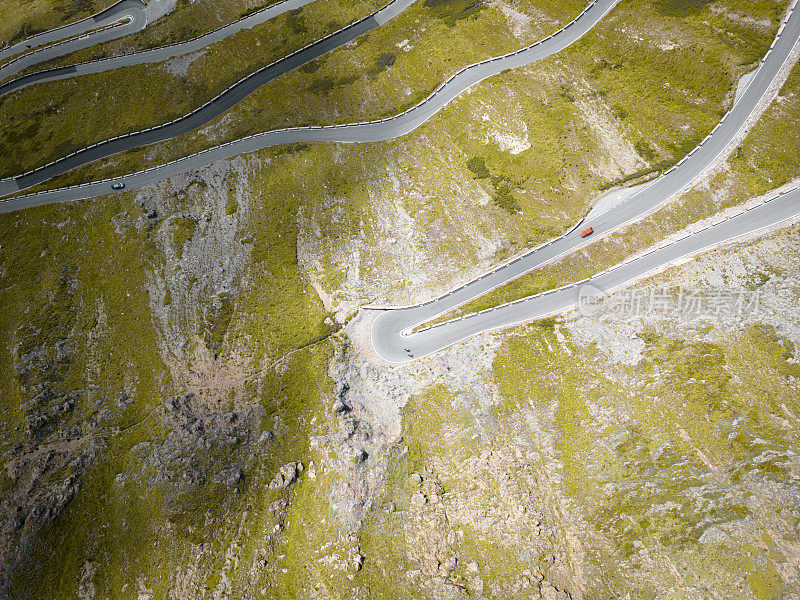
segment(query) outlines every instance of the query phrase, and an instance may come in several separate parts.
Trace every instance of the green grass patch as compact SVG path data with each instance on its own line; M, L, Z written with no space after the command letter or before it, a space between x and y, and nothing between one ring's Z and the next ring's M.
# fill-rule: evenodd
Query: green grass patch
M176 256L180 257L182 254L184 245L192 238L197 228L198 224L197 220L191 217L182 217L175 219L173 226L173 248L174 246Z
M436 456L442 456L453 454L462 457L475 453L476 449L475 442L466 437L471 427L472 416L467 412L458 408L454 404L455 398L445 385L439 384L431 387L419 396L415 396L403 409L403 437L408 449L407 465L409 474L431 465Z
M442 19L449 27L454 27L459 20L465 19L476 18L479 12L486 6L483 0L425 0L424 5L432 10L438 19Z
M484 179L489 177L490 173L486 165L486 161L483 157L473 156L466 163L467 168L479 179Z
M510 214L515 214L521 211L520 205L507 184L501 184L496 190L493 200L498 206L506 211Z
M106 0L78 0L74 1L64 0L53 2L30 1L21 3L4 0L0 5L0 42L14 44L38 33L73 22L100 11L114 3Z

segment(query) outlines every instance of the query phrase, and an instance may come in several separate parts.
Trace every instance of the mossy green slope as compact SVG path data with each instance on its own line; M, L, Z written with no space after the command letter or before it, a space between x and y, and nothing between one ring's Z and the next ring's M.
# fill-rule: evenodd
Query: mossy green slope
M246 286L237 289L226 310L206 312L207 344L215 349L222 363L233 353L246 354L252 374L223 398L191 397L189 423L219 418L221 411L238 410L247 424L207 449L182 442L185 430L163 403L186 388L178 358L162 352L161 333L151 314L150 283L166 262L162 241L179 250L202 234L192 218L147 218L135 194L120 194L106 202L60 205L4 216L0 227L3 285L2 333L8 368L3 370L3 448L11 450L20 466L14 479L3 478L4 495L10 500L23 492L37 453L48 447L67 460L36 479L31 492L39 499L53 483L74 476L79 480L73 495L51 520L28 519L4 585L15 598L44 598L74 595L77 586L91 585L101 596L123 598L146 592L160 598L184 585L200 586L199 597L210 597L215 589L258 596L255 586L274 586L279 578L265 560L253 580L252 559L271 558L275 540L264 533L285 522L291 541L294 501L302 505L308 489L302 480L293 490L264 491L280 466L290 461L310 462L310 434L323 432L331 384L325 373L333 346L326 338L332 332L318 298L297 265L295 216L300 198L286 203L281 180L266 171L230 183L251 188L255 199L242 239L255 247ZM47 410L50 397L74 399L74 407L45 425L25 426ZM213 475L242 464L247 475L233 488ZM267 447L257 443L259 429L275 429L275 438ZM79 426L77 437L62 437L72 424ZM31 397L40 389L52 390L39 401ZM32 369L22 369L30 356L38 357ZM191 193L210 193L202 185ZM232 563L225 553L242 557Z
M565 516L565 528L585 528L583 543L592 566L587 597L657 597L656 589L713 590L728 597L777 597L786 580L775 575L787 559L762 542L762 535L778 535L783 545L795 543L794 518L786 515L770 501L771 493L786 494L797 437L793 427L788 427L784 415L800 408L789 371L798 371L790 359L796 349L769 327L755 325L727 342L693 340L658 329L645 328L638 333L645 342L641 360L635 366L611 366L594 348L581 348L545 329L530 327L506 342L495 360L494 372L504 398L499 422L513 422L528 410L538 415L545 428L554 427L561 474L560 488L573 502L571 513Z

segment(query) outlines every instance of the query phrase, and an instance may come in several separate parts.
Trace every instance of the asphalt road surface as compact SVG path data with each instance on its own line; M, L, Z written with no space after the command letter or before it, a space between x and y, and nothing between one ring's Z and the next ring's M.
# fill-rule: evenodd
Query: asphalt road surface
M641 219L676 195L697 179L736 137L770 86L800 37L800 11L794 10L747 87L732 108L707 138L678 164L653 182L641 186L641 190L604 213L594 216L591 222L581 223L565 235L529 252L434 300L419 305L388 310L375 319L373 333L373 342L376 352L387 361L400 362L428 354L480 331L497 327L503 317L496 314L485 315L465 325L456 321L434 329L433 333L421 332L408 336L402 334L500 286L530 271L569 253L599 236ZM798 205L798 194L789 194L779 204L765 206L764 211L769 214L770 206ZM582 239L579 232L588 225L594 228L594 237ZM519 315L524 305L501 313ZM538 318L539 312L531 311L526 320ZM506 325L521 321L512 319Z
M298 9L316 0L285 0L207 33L194 39L147 50L31 73L9 81L0 85L0 97L23 88L34 84L101 72L122 67L159 62L172 58L201 50L209 45L220 41L240 31L251 28L288 11ZM0 67L0 80L10 77L28 66L42 62L40 58L29 64L24 64L25 55L16 61ZM28 62L35 59L32 55Z
M647 274L730 240L788 221L800 219L800 189L796 189L732 218L585 280L569 286L534 296L479 313L475 313L410 335L400 333L415 324L416 317L409 318L409 313L404 310L385 310L373 322L371 339L375 351L384 360L395 363L407 362L432 353L484 331L507 327L579 307L592 312L603 308L593 306L585 301L600 298L605 294Z
M376 12L262 68L234 84L225 91L189 114L167 123L149 129L112 138L76 152L15 178L0 180L0 195L27 188L91 162L130 149L170 139L199 128L224 113L263 85L288 72L354 40L358 37L384 24L413 4L417 0L395 0Z
M293 128L258 134L124 177L8 199L0 203L0 213L43 204L88 198L109 193L111 183L124 182L129 189L148 185L221 159L283 143L320 141L337 142L370 142L387 140L406 134L422 124L470 86L505 69L526 65L564 49L586 33L616 4L616 0L595 0L577 19L555 34L521 51L472 65L457 73L420 104L395 117L372 122L337 126ZM386 310L376 318L373 328L373 343L378 354L389 361L402 362L423 356L484 330L533 319L574 306L576 301L574 288L571 301L568 292L561 290L532 298L407 336L413 326L426 322L519 276L570 252L585 243L577 227L570 232L511 261L439 298L417 306ZM800 36L800 11L794 11L737 102L709 136L676 166L617 206L593 218L591 225L598 236L640 219L694 182L735 138L772 83ZM757 230L800 214L799 192L792 192L750 212L632 262L588 282L601 289L610 289L669 262L738 235ZM390 19L408 5L395 2L367 20L371 29ZM363 21L318 42L314 46L349 30L351 36ZM93 160L121 150L106 146ZM291 63L284 63L288 70L303 63L290 56ZM70 165L68 158L46 168ZM47 178L75 167L56 169ZM346 43L347 34L336 41Z
M0 213L55 202L83 199L110 193L112 183L123 182L127 189L142 187L203 166L215 161L285 143L321 141L334 142L369 142L389 140L406 134L420 126L469 87L506 69L524 66L562 50L587 33L619 0L594 0L581 15L561 30L539 42L514 53L473 64L455 74L424 101L397 116L373 122L321 127L305 127L276 130L247 137L152 168L118 178L17 197L0 202ZM396 0L373 15L268 66L245 79L193 113L171 123L142 132L104 142L13 179L0 180L0 195L6 195L36 184L92 161L135 147L171 138L196 128L221 114L264 83L325 53L385 23L408 7L415 0Z
M146 6L139 0L122 0L95 15L73 23L35 35L16 44L0 49L0 61L24 53L20 56L0 66L0 80L10 77L28 67L89 47L140 31L147 25ZM0 86L0 90L4 90L5 86Z

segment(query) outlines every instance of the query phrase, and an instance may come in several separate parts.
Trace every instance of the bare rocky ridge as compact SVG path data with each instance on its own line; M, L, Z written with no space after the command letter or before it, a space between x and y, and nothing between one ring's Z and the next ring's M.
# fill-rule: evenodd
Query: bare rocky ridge
M153 314L162 329L166 353L181 361L194 359L190 348L194 343L197 359L202 362L206 354L216 352L202 329L209 313L218 312L234 301L233 297L244 267L249 259L250 245L242 241L240 226L246 221L249 198L240 187L231 185L231 181L245 172L244 160L205 169L199 176L187 176L171 182L157 192L143 191L136 197L143 211L131 224L138 229L153 227L164 250L165 262L154 276L150 289Z

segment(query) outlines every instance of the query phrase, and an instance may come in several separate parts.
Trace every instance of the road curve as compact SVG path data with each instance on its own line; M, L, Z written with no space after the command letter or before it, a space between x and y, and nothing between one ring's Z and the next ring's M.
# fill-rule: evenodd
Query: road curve
M109 193L111 183L124 182L128 189L149 185L219 160L281 144L314 141L347 143L385 141L407 134L424 123L456 97L473 85L504 70L524 66L563 50L585 34L611 10L618 0L594 0L579 16L559 31L528 47L506 55L486 60L466 67L451 77L427 98L410 109L396 116L369 122L343 125L301 127L275 130L240 139L161 165L122 177L11 198L0 202L0 213L56 202L84 199ZM0 180L0 196L9 194L91 161L127 149L124 137L91 148L14 179ZM411 4L413 0L396 0L367 20L360 26L373 28L383 24ZM208 104L225 110L249 92L246 88L233 95L225 94ZM162 140L164 126L135 135L144 143ZM284 59L283 71L299 66L306 55L295 54ZM164 127L174 127L183 134L191 123L192 115ZM354 32L335 40L341 44ZM322 52L323 48L315 48L312 53ZM264 68L269 69L282 61Z
M373 340L376 352L385 359L394 362L410 360L406 347L416 358L447 346L480 330L481 323L488 329L500 326L499 316L494 313L469 322L469 328L452 321L437 328L434 334L421 332L407 336L402 335L414 327L432 320L534 269L549 263L587 243L576 226L568 233L526 253L434 300L415 306L387 310L377 318L374 324ZM780 31L746 89L711 134L676 165L653 182L643 185L639 191L608 211L593 217L590 224L598 235L603 235L641 219L678 194L698 178L735 139L769 88L800 37L800 11L794 10L789 15L786 24ZM782 202L796 201L797 195L792 195ZM539 313L530 312L528 319L536 318ZM518 321L510 320L508 326Z
M521 51L472 65L456 74L420 104L397 116L373 122L337 126L294 128L263 133L239 140L127 176L8 199L0 203L0 213L50 203L88 198L108 193L111 182L125 182L129 189L144 186L224 158L282 143L319 141L342 142L367 142L387 140L409 132L421 124L470 86L505 69L525 65L563 49L583 35L616 4L616 0L594 0L577 19L555 34ZM583 243L575 227L571 232L513 260L437 299L417 306L385 311L376 320L373 327L373 343L378 354L387 360L397 362L411 360L405 348L418 358L481 331L536 318L574 305L547 300L540 310L531 308L545 297L564 298L562 290L525 300L409 335L403 333L533 269L572 251ZM677 165L621 204L595 218L592 223L598 233L606 233L641 218L678 193L697 178L735 138L773 81L800 36L800 11L792 11L743 94L709 136ZM738 218L690 238L706 247L719 242L718 235L740 235L794 216L798 209L798 193L792 192L747 214L752 220ZM662 249L615 270L619 285L638 276L631 265L653 268L697 250L692 242L683 240L670 246L672 254ZM592 279L592 284L603 289L610 289L615 280L610 275L605 279ZM653 256L671 259L653 263Z
M736 238L790 221L800 219L800 187L724 221L589 278L571 285L447 322L407 336L399 334L408 324L400 311L390 310L381 313L373 323L371 337L372 345L379 356L388 362L397 363L407 362L432 353L482 332L523 323L576 308L585 301L584 290L590 290L593 297L610 292L657 270Z
M142 30L147 25L146 6L141 0L121 0L108 8L92 16L70 24L35 35L16 44L0 49L0 61L22 53L22 55L0 66L0 80L7 78L30 66L98 44L116 39Z
M27 188L86 164L121 152L142 146L171 139L196 129L218 117L259 88L283 74L324 55L346 44L386 23L412 5L417 0L393 0L388 4L375 12L254 72L235 83L217 96L191 112L170 122L144 130L116 137L85 148L14 178L0 180L0 195Z
M198 51L211 44L216 43L240 31L254 27L288 11L298 9L316 0L284 0L188 41L116 56L31 73L6 82L0 85L0 97L34 84L98 73L122 67L157 62ZM26 55L16 60L0 67L0 80L9 78L31 64L18 64ZM32 65L43 61L36 60Z

